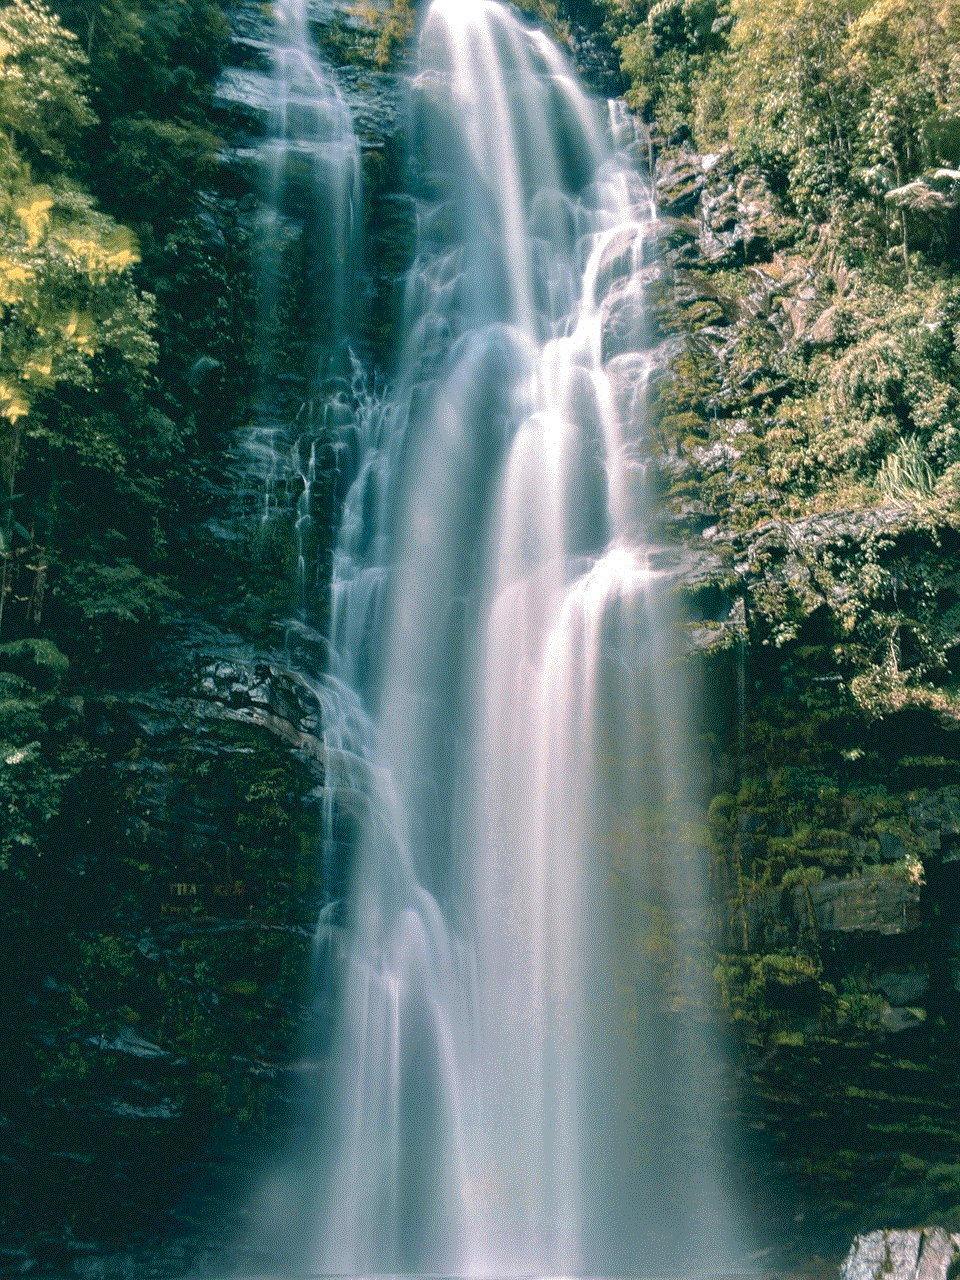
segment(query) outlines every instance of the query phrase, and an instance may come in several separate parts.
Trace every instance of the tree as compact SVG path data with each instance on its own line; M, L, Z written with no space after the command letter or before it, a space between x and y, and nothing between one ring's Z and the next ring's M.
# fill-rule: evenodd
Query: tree
M764 166L799 209L824 220L838 204L881 198L893 186L902 187L931 163L956 165L960 140L960 2L954 0L779 0L731 0L735 19L727 62L726 110L730 137L743 157Z
M616 31L622 66L632 82L627 97L634 109L655 112L660 127L672 134L689 133L693 124L696 101L711 65L724 47L729 16L727 0L657 0L651 4L640 4L627 0L612 6L610 24Z
M4 575L0 584L0 626L10 583L15 526L21 529L20 539L33 540L36 511L47 500L55 469L49 467L44 489L35 487L23 496L22 519L15 519L14 498L25 442L49 455L69 449L84 452L99 466L122 473L126 460L94 413L85 421L81 439L70 416L36 411L39 400L54 398L59 389L93 389L114 360L124 367L126 376L142 380L157 354L152 336L152 302L136 290L131 270L138 257L132 234L94 207L93 201L59 167L80 130L90 123L80 73L86 59L76 40L38 0L15 0L0 12L0 269L0 478L5 496L0 541ZM46 171L47 182L37 182L25 153Z
M733 0L734 26L731 33L727 69L726 108L730 138L743 157L761 166L800 209L824 216L834 196L846 187L855 158L854 145L858 116L863 107L863 88L846 74L846 39L850 23L865 6L866 0Z
M35 0L11 0L0 12L0 126L29 160L63 164L69 148L94 119L86 100L81 76L87 60L75 38L44 5Z

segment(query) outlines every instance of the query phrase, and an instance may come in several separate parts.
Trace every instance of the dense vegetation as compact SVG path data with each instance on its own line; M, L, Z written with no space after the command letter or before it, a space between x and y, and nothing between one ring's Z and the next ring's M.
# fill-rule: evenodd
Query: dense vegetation
M143 942L169 908L167 881L183 879L181 854L149 839L133 816L143 792L138 731L116 712L115 690L140 681L157 628L180 605L187 566L174 536L200 499L198 460L238 422L249 377L246 338L249 275L245 252L224 238L202 202L219 140L210 129L210 89L221 67L227 29L220 7L205 0L98 0L49 8L35 0L14 0L0 7L0 739L0 964L8 1006L1 1052L5 1125L3 1234L8 1243L49 1226L113 1234L132 1202L107 1169L94 1195L87 1179L61 1171L133 1152L145 1139L174 1159L180 1139L160 1138L176 1116L201 1133L217 1114L252 1117L262 1108L262 1081L241 1071L236 1088L225 1076L232 1055L267 1052L287 1023L273 1001L298 989L301 952L295 937L170 938L156 955ZM277 843L277 816L294 806L304 784L289 756L250 732L223 750L256 752L265 773L240 754L225 773L212 749L171 741L160 810L190 802L196 784L218 797L220 836L233 851L228 887L281 928L292 919L290 904L271 901L297 864L299 836ZM175 1067L163 1086L120 1069L151 1056ZM143 1032L163 1042L161 1055L138 1047ZM144 1195L158 1194L153 1165L145 1172Z

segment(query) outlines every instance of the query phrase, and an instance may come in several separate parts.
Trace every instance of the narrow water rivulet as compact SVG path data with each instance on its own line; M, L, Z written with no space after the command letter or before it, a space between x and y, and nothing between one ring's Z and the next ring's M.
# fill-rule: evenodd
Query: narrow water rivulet
M435 0L422 20L417 71L410 84L412 193L417 205L417 252L405 286L401 349L385 392L354 394L341 442L356 462L333 561L330 668L326 675L328 785L349 787L360 824L343 902L327 908L318 931L318 971L337 988L333 1063L311 1102L314 1134L280 1195L290 1230L289 1258L301 1271L334 1273L574 1274L724 1265L733 1242L720 1188L720 1127L712 1100L701 826L681 657L646 482L643 400L656 359L644 298L655 272L656 220L649 188L632 163L633 125L620 107L590 100L553 43L496 2ZM327 266L317 314L333 318L316 347L330 353L347 334L348 279ZM320 169L333 221L316 252L343 236L343 172ZM286 168L298 119L316 133L316 116L299 109L284 114ZM282 20L306 40L304 12L285 0ZM339 155L355 149L342 118Z

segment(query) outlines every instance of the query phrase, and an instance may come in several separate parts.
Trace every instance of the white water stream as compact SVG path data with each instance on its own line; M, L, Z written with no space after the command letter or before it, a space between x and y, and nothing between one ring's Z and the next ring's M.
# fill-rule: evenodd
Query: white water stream
M403 350L386 394L362 397L349 430L359 466L346 501L334 563L327 738L331 784L351 790L362 818L344 915L334 1067L320 1091L309 1159L289 1176L286 1197L299 1270L353 1275L404 1272L488 1275L616 1273L672 1265L719 1266L727 1247L715 1155L719 1134L703 1075L708 1063L700 957L705 902L696 790L672 624L648 543L643 401L651 365L643 304L655 219L650 192L620 148L631 139L628 118L587 98L555 45L492 0L434 0L424 19L410 101L419 240L404 299ZM305 120L309 155L356 154L352 131L337 110L303 107L303 78L338 102L311 55L303 4L282 0L281 18L293 36L277 77L288 93L276 172L289 168L294 121ZM347 234L341 216L346 168L335 169L328 243ZM331 287L336 315L350 282L335 275ZM317 938L329 943L329 911Z

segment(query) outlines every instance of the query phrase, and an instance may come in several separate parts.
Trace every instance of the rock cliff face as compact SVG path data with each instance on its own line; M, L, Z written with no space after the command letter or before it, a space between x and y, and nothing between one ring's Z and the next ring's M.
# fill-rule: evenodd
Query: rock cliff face
M953 1060L958 1038L957 720L953 702L955 608L952 522L909 491L893 497L869 489L799 500L781 466L779 431L810 362L848 359L854 284L824 251L799 250L797 231L758 172L738 172L729 153L705 155L665 147L655 164L664 253L660 261L662 366L650 398L653 464L659 476L664 540L681 551L680 590L690 604L690 648L702 657L705 741L714 764L708 826L714 867L716 972L722 1002L744 1055L737 1099L750 1160L773 1169L787 1199L765 1209L808 1236L809 1248L841 1250L853 1229L956 1216L958 1158ZM937 679L921 690L912 599L928 587L935 596L943 645ZM872 582L899 572L900 599L871 595ZM887 626L887 654L871 657L878 627Z
M960 1239L938 1227L920 1230L892 1231L876 1231L856 1239L840 1270L842 1280L879 1280L886 1275L898 1280L946 1280L954 1269L960 1250Z

